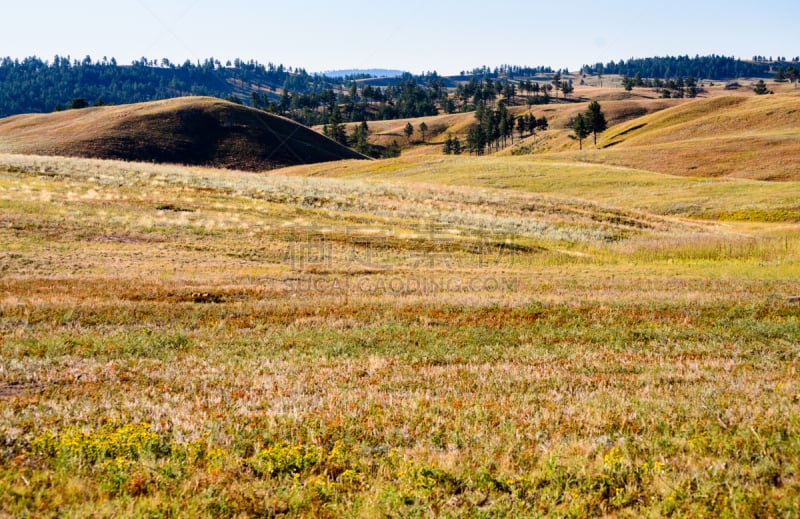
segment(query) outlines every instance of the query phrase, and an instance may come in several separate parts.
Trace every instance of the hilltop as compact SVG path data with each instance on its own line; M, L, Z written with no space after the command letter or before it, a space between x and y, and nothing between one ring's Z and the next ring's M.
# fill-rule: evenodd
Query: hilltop
M365 157L290 120L229 102L207 97L186 97L171 100L129 105L98 107L47 114L21 115L0 120L0 151L7 153L50 155L209 166L254 171L296 165Z
M796 92L770 96L731 96L700 99L612 126L598 141L597 149L576 155L575 151L554 155L562 159L567 158L618 166L623 166L676 175L700 177L731 177L778 181L800 180L800 168L795 158L800 145L800 130L797 125L797 117L800 112L800 96Z

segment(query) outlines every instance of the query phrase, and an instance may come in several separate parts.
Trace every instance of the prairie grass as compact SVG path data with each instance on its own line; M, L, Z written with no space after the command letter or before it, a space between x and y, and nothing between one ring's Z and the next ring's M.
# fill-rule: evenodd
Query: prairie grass
M583 160L612 165L634 167L667 174L698 177L732 177L765 180L800 181L800 168L794 158L800 144L800 135L796 122L800 107L800 95L792 92L773 96L744 97L730 96L699 100L646 116L610 128L598 142L599 150L580 155ZM562 155L560 160L576 159L579 154L573 151Z
M0 513L16 517L290 517L797 516L800 509L800 340L800 307L788 299L800 293L800 235L793 220L710 221L663 209L690 185L693 189L675 204L709 200L707 214L742 196L738 182L699 182L604 166L559 164L522 159L452 160L427 164L404 160L360 166L353 163L265 175L223 171L70 159L4 156L0 158ZM783 210L796 186L741 181L754 192L748 202L773 215Z
M432 183L461 186L494 188L515 192L522 191L575 200L584 200L609 206L668 216L690 217L694 219L736 222L800 222L800 182L768 182L744 179L689 177L657 173L634 168L593 163L605 151L592 151L581 155L552 154L548 155L488 157L477 159L466 157L433 160L403 157L371 166L354 162L288 168L282 172L293 176L343 178L365 181L398 182L425 185Z

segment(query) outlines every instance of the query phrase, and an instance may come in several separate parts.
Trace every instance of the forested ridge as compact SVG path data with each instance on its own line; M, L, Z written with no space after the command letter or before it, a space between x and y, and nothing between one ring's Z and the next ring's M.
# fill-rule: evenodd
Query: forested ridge
M5 58L0 61L0 117L24 113L44 113L62 109L104 104L125 104L193 95L212 96L230 100L289 117L307 125L327 124L338 107L342 122L353 122L429 116L441 112L475 110L477 99L472 99L474 86L488 79L494 79L498 90L511 88L530 89L553 76L568 72L565 68L555 71L549 67L525 67L506 65L493 68L481 67L450 77L439 76L435 71L415 76L408 73L390 80L363 81L369 76L331 78L320 74L310 74L304 69L240 60L221 62L212 58L201 61L176 64L166 59L158 60L141 59L122 66L114 58L95 60L88 56L81 60L57 56L51 62L35 57L20 59ZM614 74L666 79L692 76L699 79L730 79L738 77L768 77L791 60L779 57L775 60L758 55L751 61L712 55L634 59L584 66L580 72L584 74Z
M608 74L634 76L638 74L645 78L668 79L692 76L696 78L715 80L726 80L744 77L767 77L773 74L776 68L791 62L784 57L779 57L775 60L760 56L754 56L753 61L745 61L731 57L714 55L693 57L686 56L674 56L643 58L623 60L584 66L583 71L588 74ZM800 58L794 57L791 63L797 63Z

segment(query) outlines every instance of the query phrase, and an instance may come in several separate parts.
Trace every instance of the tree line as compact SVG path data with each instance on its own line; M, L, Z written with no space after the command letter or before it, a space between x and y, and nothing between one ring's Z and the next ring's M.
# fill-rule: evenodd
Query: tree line
M252 85L262 92L273 92L279 89L286 89L298 92L320 91L326 88L334 88L341 83L323 76L310 75L303 69L294 69L272 64L264 65L254 61L245 62L241 60L223 63L213 58L195 62L186 61L182 64L174 64L167 59L153 60L142 58L127 65L121 65L113 58L104 58L96 61L87 56L81 60L74 60L69 57L55 56L52 63L33 56L20 60L6 57L0 60L0 117L22 113L44 113L52 111L57 107L65 107L72 99L81 98L94 102L99 99L111 104L124 104L157 100L189 95L205 95L238 101L241 93L250 91Z
M748 62L732 57L714 55L693 57L686 56L670 56L623 60L584 66L581 71L586 74L613 74L634 77L637 73L644 77L665 79L679 77L691 77L718 80L727 80L742 77L769 77L772 73L773 63L758 62Z
M412 78L399 85L392 85L384 88L367 85L360 86L355 82L338 90L326 89L318 92L302 93L282 92L277 100L270 100L269 96L263 95L256 92L251 93L250 103L253 107L290 118L308 126L327 124L334 115L344 123L368 121L414 118L437 115L441 109L446 109L447 91L440 83L432 82L426 85L420 85Z

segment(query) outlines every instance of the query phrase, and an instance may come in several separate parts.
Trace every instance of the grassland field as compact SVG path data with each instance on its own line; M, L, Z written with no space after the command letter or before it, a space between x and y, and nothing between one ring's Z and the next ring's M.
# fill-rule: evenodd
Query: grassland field
M344 161L283 169L261 174L202 168L54 157L0 155L0 517L798 517L800 507L800 303L800 182L719 177L671 176L650 168L593 161L571 149L540 156L445 157L422 151L387 161Z

